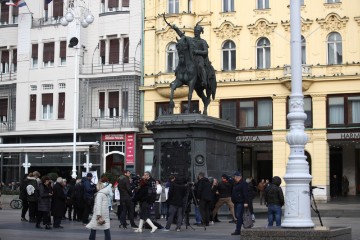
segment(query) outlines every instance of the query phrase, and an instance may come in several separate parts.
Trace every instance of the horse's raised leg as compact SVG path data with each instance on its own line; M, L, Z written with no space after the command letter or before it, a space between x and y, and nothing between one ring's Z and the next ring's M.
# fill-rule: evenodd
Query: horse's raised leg
M174 94L174 92L178 87L182 86L182 84L180 80L176 79L174 81L170 83L170 90L171 90L170 94L169 111L170 114L173 114L174 104L173 98Z
M206 96L205 95L202 88L198 89L195 89L195 90L197 94L202 100L204 105L203 114L203 115L207 115L207 108L210 102L210 94L208 97Z

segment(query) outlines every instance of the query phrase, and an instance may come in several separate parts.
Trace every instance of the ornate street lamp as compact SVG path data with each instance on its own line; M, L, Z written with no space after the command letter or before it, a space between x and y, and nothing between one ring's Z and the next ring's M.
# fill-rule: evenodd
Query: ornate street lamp
M60 23L62 26L66 26L75 20L75 37L70 39L68 47L75 49L75 70L74 93L74 101L73 134L73 158L72 175L71 175L74 179L77 177L76 172L76 144L77 138L76 139L77 132L78 108L78 100L77 102L78 95L77 91L79 66L78 55L79 46L78 46L80 34L80 27L87 28L94 21L94 17L91 13L87 6L86 2L83 0L69 0L65 16L60 19ZM86 171L89 172L89 168L90 164L87 164Z

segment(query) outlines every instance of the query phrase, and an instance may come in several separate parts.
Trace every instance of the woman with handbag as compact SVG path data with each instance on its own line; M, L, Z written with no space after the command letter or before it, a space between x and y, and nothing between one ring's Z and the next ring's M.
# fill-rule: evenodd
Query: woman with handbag
M104 230L105 236L105 240L111 240L110 229L109 205L109 197L110 191L108 187L107 189L108 182L104 182L99 181L97 185L96 184L97 192L95 198L93 213L91 220L86 226L86 228L91 229L89 240L95 240L96 236L96 230Z

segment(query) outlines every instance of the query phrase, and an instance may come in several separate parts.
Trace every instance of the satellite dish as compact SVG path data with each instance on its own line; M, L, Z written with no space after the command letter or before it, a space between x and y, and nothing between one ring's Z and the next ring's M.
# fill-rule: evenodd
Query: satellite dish
M79 41L78 42L78 38L74 37L70 39L68 47L72 48L76 46L77 45Z

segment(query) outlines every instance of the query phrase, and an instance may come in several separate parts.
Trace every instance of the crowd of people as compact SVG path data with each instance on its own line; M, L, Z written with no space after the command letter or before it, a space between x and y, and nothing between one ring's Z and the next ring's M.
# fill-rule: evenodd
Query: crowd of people
M244 219L242 214L249 209L254 223L255 219L253 207L253 199L259 195L260 205L265 204L268 208L268 226L281 226L281 209L284 204L284 197L281 187L281 179L276 176L270 181L262 178L257 184L252 177L243 178L242 173L237 171L230 176L222 174L219 182L216 178L208 177L202 172L198 173L196 182L190 182L179 176L170 176L166 182L162 183L151 176L150 172L146 172L141 176L133 174L126 169L113 184L103 175L95 185L92 181L93 175L89 173L81 179L67 181L59 176L54 183L48 176L42 176L36 171L28 174L19 185L20 199L24 202L21 214L21 221L34 223L36 228L42 229L63 228L62 221L67 220L80 222L90 230L89 239L95 239L97 230L104 230L106 240L110 240L110 214L114 206L118 219L120 229L132 228L138 234L149 228L152 234L159 229L170 232L172 224L176 225L174 230L179 232L183 226L190 226L189 218L191 209L195 210L195 225L206 227L219 222L218 211L224 204L228 207L231 218L229 223L235 223L235 229L232 235L240 235ZM167 221L164 227L157 220L163 218ZM135 219L139 219L137 225Z

